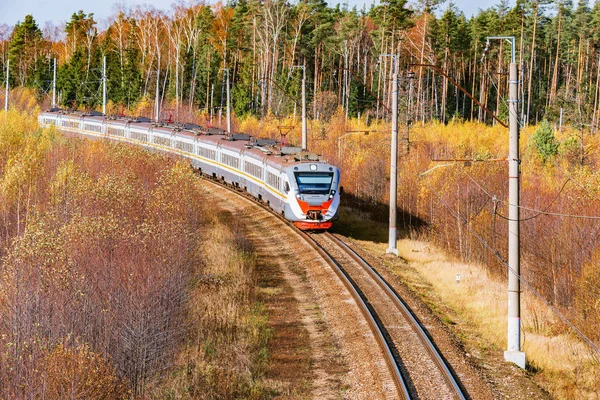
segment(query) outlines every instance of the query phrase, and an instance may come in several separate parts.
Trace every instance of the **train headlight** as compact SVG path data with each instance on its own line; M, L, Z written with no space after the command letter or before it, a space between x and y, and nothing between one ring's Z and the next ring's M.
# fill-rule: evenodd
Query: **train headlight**
M316 171L317 169L317 165L315 164L310 164L310 170L312 171Z
M329 199L333 199L334 196L336 192L335 190L331 190L329 197Z

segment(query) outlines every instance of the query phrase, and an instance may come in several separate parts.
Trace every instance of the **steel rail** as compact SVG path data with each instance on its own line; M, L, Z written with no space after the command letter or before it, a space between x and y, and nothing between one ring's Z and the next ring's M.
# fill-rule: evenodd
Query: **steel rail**
M446 383L454 394L460 399L465 400L468 398L465 394L461 385L441 355L437 348L413 313L404 302L391 287L372 266L344 242L329 232L325 232L324 235L342 249L350 257L359 264L378 285L382 289L387 293L389 297L396 306L410 323L413 329L426 349L428 353L440 370Z
M365 318L374 334L374 337L384 353L384 357L390 371L400 398L411 400L407 385L400 370L397 360L392 351L393 345L385 335L383 331L383 325L375 319L376 315L367 304L367 300L359 293L360 289L350 278L335 258L307 233L298 230L299 233L313 248L329 264L355 300Z
M398 362L392 351L393 346L382 330L383 326L377 321L374 314L370 309L366 301L360 293L360 289L349 278L341 266L330 253L325 250L320 244L307 233L299 229L291 222L287 220L281 215L276 213L266 204L257 200L247 192L207 175L199 173L202 179L227 189L239 195L264 209L283 222L293 230L313 248L333 270L354 299L370 328L374 337L383 353L384 358L394 382L399 399L409 400L412 398L410 394L406 383L399 368Z

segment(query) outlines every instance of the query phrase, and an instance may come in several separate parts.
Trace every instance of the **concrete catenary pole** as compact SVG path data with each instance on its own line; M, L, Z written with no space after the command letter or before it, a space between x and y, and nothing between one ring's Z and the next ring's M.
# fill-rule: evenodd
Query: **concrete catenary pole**
M303 75L302 80L302 150L308 150L307 143L307 129L306 106L306 70L304 66L302 66Z
M392 116L391 139L391 152L390 175L390 189L389 212L389 240L386 254L391 254L398 255L397 244L397 174L398 152L398 71L397 56L394 54L385 54L380 56L388 56L392 57L393 63L392 94Z
M230 133L232 132L231 127L231 105L230 86L230 82L229 69L225 69L227 76L226 84L227 86L227 132Z
M10 59L8 59L7 62L6 78L5 93L5 111L8 111L9 88L9 83L10 63Z
M520 166L518 112L518 74L517 65L514 61L510 64L509 79L510 142L509 151L509 258L508 291L508 348L505 354L505 360L512 362L525 369L525 353L520 350L520 333L521 329L520 312L520 214Z
M55 108L56 106L56 68L57 62L55 57L54 59L53 78L53 82L52 101L52 108Z
M158 123L160 119L160 106L159 102L160 100L159 96L160 78L160 68L157 68L157 74L156 89L155 110L155 121Z
M103 59L103 73L102 77L103 89L103 113L106 117L106 113L107 93L107 87L106 83L107 79L106 70L106 56L104 56Z
M507 349L503 354L506 361L512 362L521 368L525 368L526 364L525 353L521 351L520 343L521 339L520 298L520 163L519 144L518 89L519 83L517 65L515 59L515 37L495 36L487 39L498 39L508 41L511 45L511 62L509 68L509 171L509 210L508 233L508 326Z

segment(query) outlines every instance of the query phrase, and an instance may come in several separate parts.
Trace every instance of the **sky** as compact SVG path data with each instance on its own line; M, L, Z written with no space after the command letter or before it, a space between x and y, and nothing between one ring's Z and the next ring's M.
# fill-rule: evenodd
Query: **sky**
M43 29L46 21L52 21L56 24L68 21L72 14L82 9L86 13L93 13L97 22L115 14L115 4L119 3L128 6L147 4L162 10L169 10L174 0L122 0L118 1L108 0L98 0L91 2L83 2L79 0L0 0L0 25L5 24L13 27L18 21L23 21L26 14L32 14L39 27ZM477 0L477 6L473 6L473 0L454 0L455 5L469 17L478 12L479 9L485 9L498 4L500 0ZM349 7L357 6L360 10L364 4L370 4L374 1L378 3L378 0L327 0L328 4L347 3ZM442 10L447 7L447 3L441 6ZM217 0L208 0L211 4ZM514 4L514 0L510 2Z

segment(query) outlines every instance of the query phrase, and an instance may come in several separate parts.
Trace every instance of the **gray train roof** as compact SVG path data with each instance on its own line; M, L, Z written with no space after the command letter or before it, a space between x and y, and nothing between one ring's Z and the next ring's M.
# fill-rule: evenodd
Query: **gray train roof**
M204 128L194 124L155 124L147 118L135 117L106 118L101 114L72 114L53 111L48 111L49 114L72 116L77 117L83 120L119 125L176 136L195 139L200 142L215 146L251 157L265 162L274 168L281 169L296 165L309 163L328 164L321 160L317 154L303 151L299 147L283 146L278 142L272 139L257 138L243 133L235 133L227 136L221 128Z

